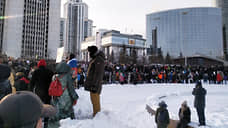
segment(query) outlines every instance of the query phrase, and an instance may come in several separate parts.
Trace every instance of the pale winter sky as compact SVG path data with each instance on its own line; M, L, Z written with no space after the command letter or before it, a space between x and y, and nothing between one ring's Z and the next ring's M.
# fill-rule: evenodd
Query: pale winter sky
M146 14L150 13L164 10L180 8L189 7L209 7L214 6L213 1L216 1L214 0L81 0L84 2L89 6L89 19L92 19L94 22L94 26L96 26L96 29L102 28L107 29L114 29L119 30L123 33L137 34L141 34L145 37L146 18ZM62 0L62 3L66 2L68 0Z

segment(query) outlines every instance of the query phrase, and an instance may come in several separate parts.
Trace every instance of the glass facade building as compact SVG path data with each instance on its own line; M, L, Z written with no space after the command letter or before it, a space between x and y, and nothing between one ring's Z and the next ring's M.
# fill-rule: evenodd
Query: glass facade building
M221 8L222 10L222 21L223 25L222 23L223 27L223 42L224 50L224 54L226 54L226 61L228 58L228 1L226 0L215 0L214 3L215 1L215 6Z
M222 33L222 26L221 24L222 20L221 13L221 9L217 8L207 7L202 7L198 8L190 8L171 10L154 13L148 14L146 17L146 29L147 47L156 48L161 48L163 55L167 55L168 52L173 58L181 56L179 55L188 56L192 56L196 54L200 54L209 56L214 57L219 57L223 56Z

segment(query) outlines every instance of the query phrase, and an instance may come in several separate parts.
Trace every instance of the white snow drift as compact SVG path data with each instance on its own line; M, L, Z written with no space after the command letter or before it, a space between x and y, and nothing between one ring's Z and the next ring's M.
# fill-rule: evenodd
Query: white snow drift
M66 119L61 121L61 128L156 128L156 124L153 117L145 111L146 104L150 105L152 108L156 109L159 101L163 100L167 102L170 117L174 119L178 119L178 111L181 104L186 99L191 109L191 118L193 122L198 122L198 118L195 110L193 106L193 102L194 98L191 93L195 85L191 84L140 84L138 85L103 85L103 90L101 96L101 109L102 111L97 114L96 117L92 118L92 105L91 105L89 93L82 89L76 90L80 98L79 99L77 104L74 108L76 117L78 119L74 120ZM228 85L204 85L203 83L203 87L207 89L206 104L206 120L207 126L204 128L228 128Z

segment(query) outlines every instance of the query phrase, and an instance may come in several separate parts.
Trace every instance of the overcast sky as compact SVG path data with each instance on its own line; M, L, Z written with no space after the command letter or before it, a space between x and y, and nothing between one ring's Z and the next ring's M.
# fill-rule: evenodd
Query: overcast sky
M188 7L209 7L213 6L214 0L83 0L89 7L89 19L92 19L94 22L94 26L96 26L96 28L113 29L119 30L123 33L138 34L142 34L145 38L146 14L148 14L154 12L171 9L181 8ZM68 0L62 0L62 3L66 2Z

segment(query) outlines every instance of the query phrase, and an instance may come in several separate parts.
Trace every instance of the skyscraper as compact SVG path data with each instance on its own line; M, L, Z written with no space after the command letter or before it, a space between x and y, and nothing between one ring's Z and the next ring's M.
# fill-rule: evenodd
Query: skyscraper
M4 19L5 5L5 0L1 0L0 3L0 54L2 50L3 34L4 23Z
M217 8L218 7L222 9L222 20L223 26L222 24L223 28L223 45L224 49L225 59L228 60L228 1L226 0L215 0L215 4Z
M9 18L5 20L4 25L3 52L10 56L18 58L18 57L29 58L50 58L55 59L56 55L57 48L59 44L59 38L60 24L59 26L60 18L60 0L21 0L17 2L11 0L7 0L5 4L5 15L9 16Z
M85 27L84 25L85 30L84 35L84 39L88 37L91 37L92 36L93 26L93 21L89 19L85 19L85 24L84 22Z
M87 4L82 2L82 0L68 0L68 1L64 6L64 18L66 18L66 43L64 44L65 52L66 53L74 53L79 60L81 57L81 43L84 39L85 29L85 19L88 19L88 8Z

